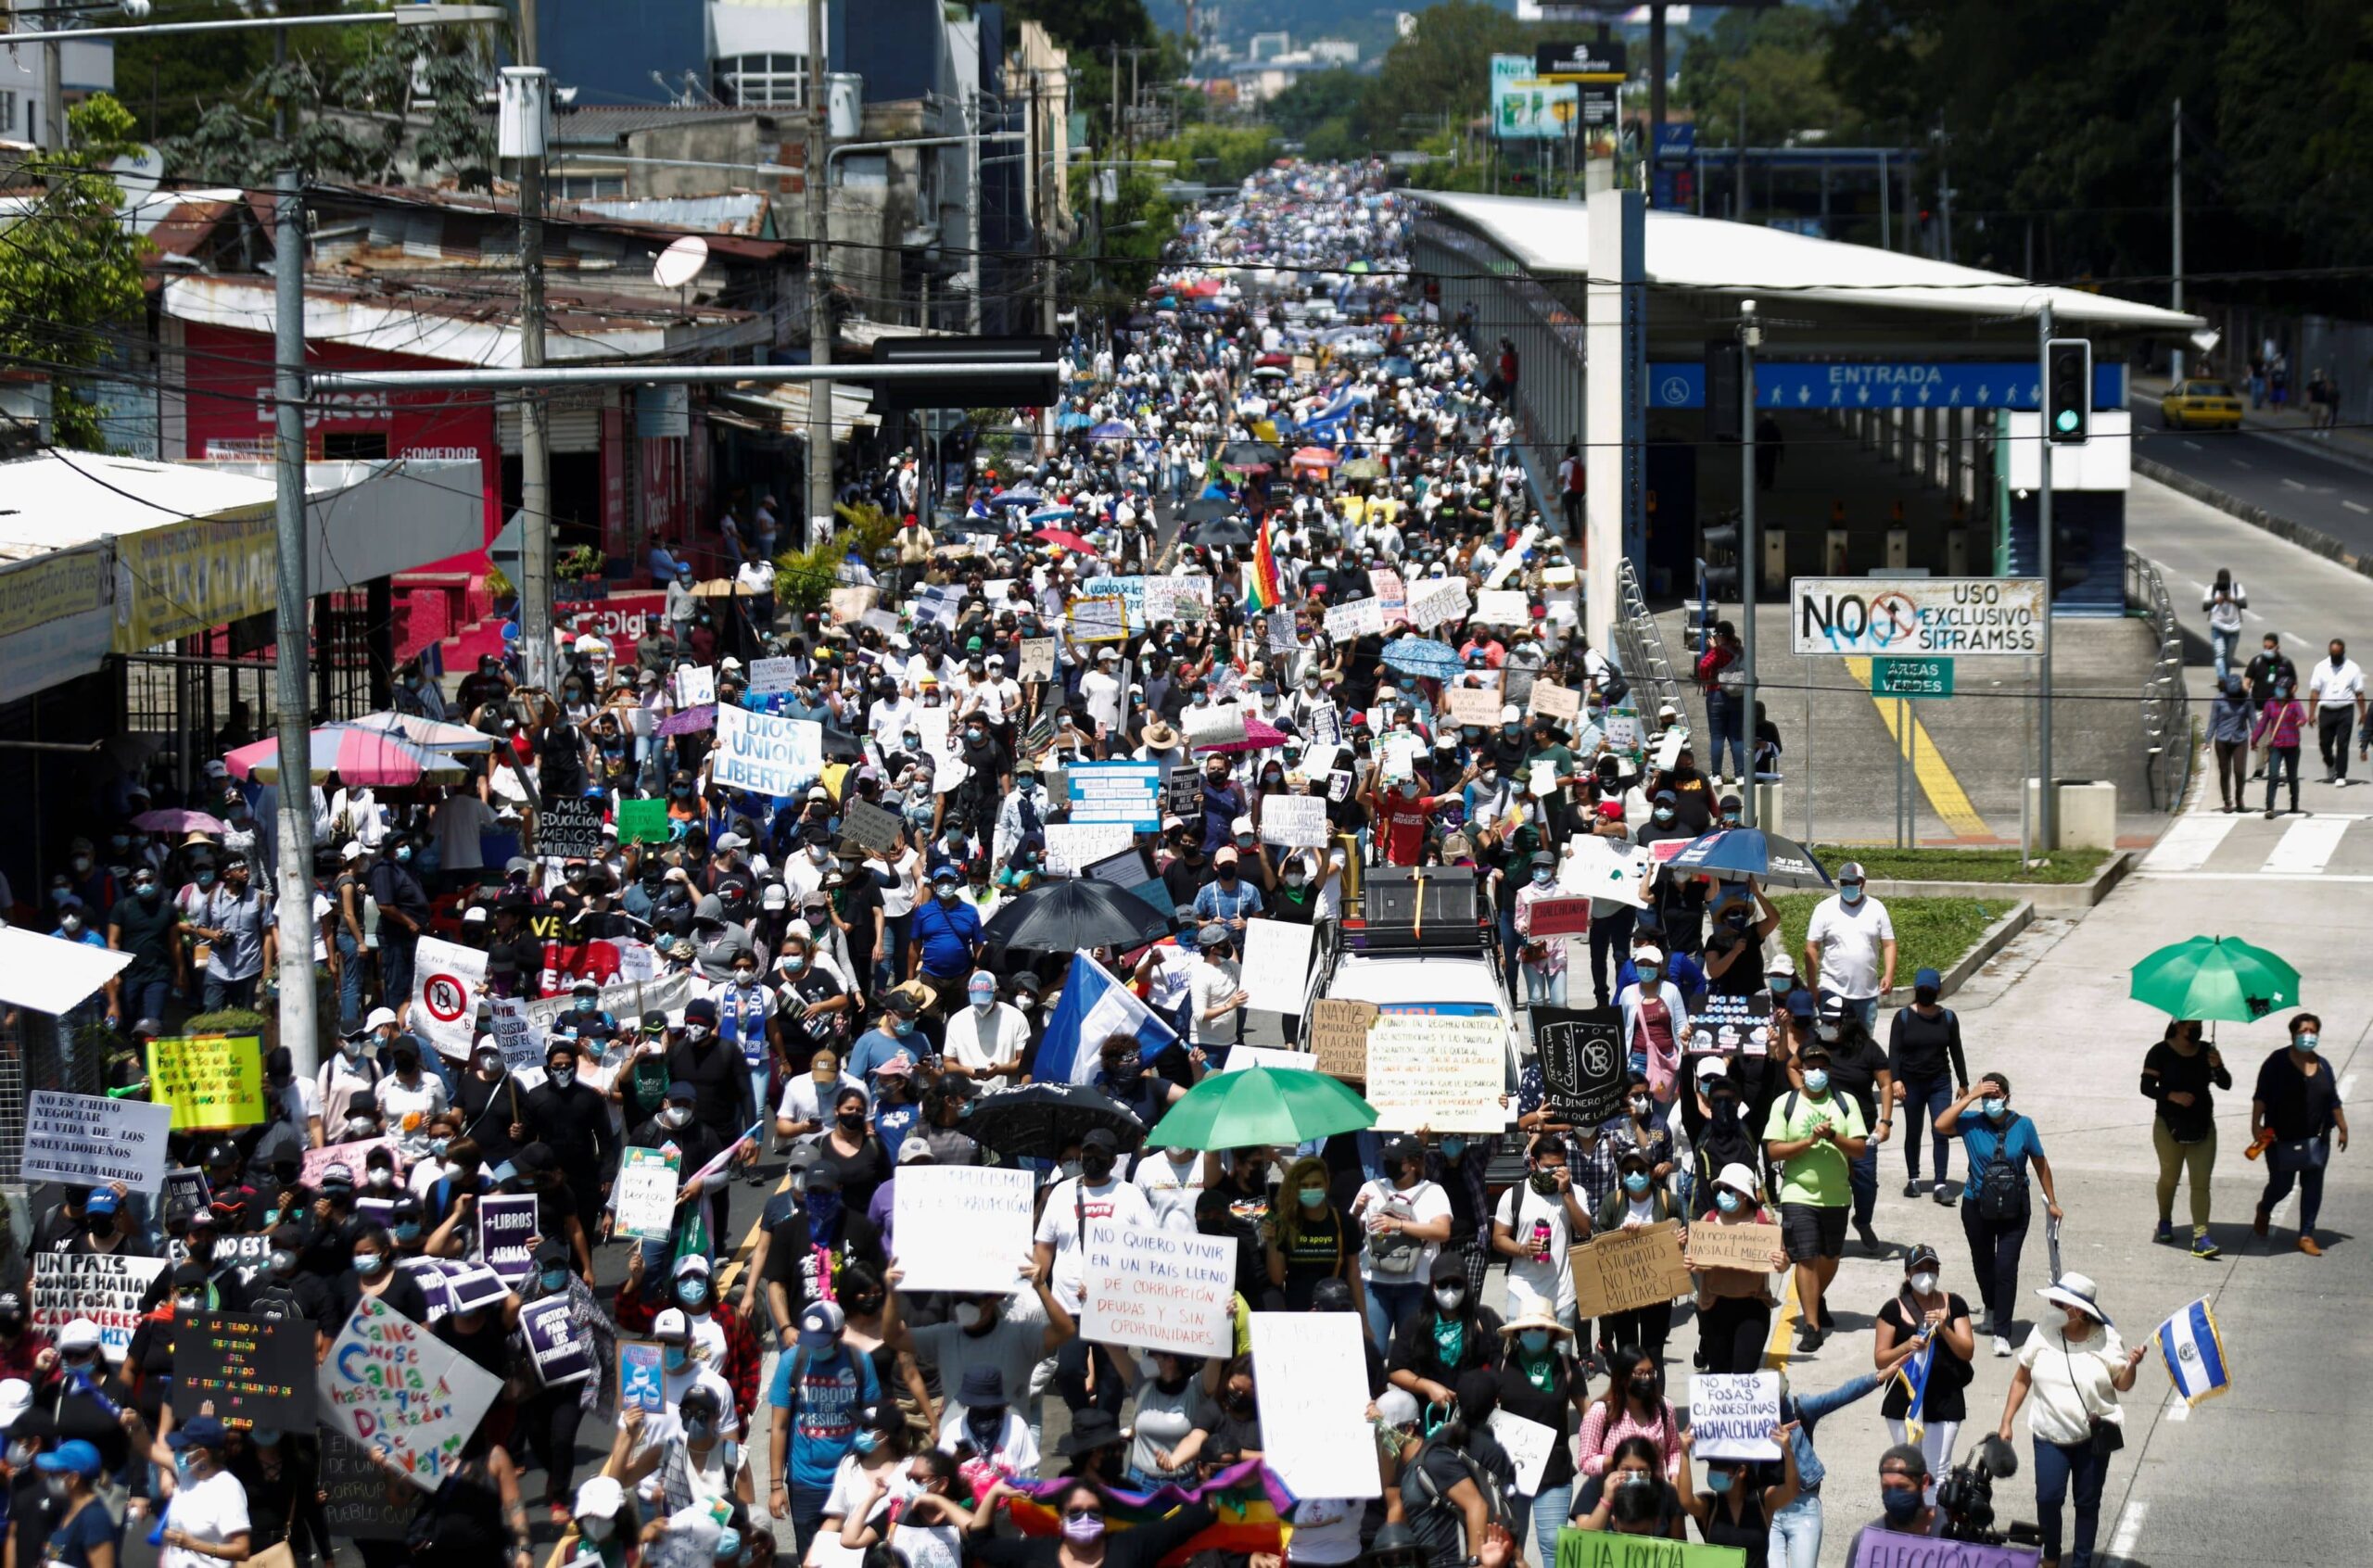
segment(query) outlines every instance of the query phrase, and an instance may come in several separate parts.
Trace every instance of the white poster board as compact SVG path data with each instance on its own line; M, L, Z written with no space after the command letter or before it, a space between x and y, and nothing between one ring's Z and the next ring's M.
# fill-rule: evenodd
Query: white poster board
M1369 1400L1365 1358L1361 1345L1362 1324L1352 1313L1252 1313L1250 1319L1250 1346L1261 1373L1256 1387L1266 1465L1295 1497L1362 1499L1381 1495L1375 1439L1364 1415Z
M1468 608L1468 588L1463 576L1428 581L1421 587L1412 588L1407 607L1410 620L1422 630L1431 630L1446 623L1465 617Z
M1364 635L1381 635L1385 626L1384 609L1379 601L1372 598L1352 601L1328 607L1323 614L1326 633L1337 641L1351 641Z
M1326 846L1329 838L1326 799L1314 795L1272 794L1261 801L1260 841L1292 848L1318 848Z
M1047 869L1051 874L1060 876L1077 875L1088 865L1128 850L1135 841L1134 830L1124 823L1047 823L1042 828L1046 846L1045 854Z
M1284 921L1252 918L1246 921L1240 982L1248 996L1247 1005L1257 1010L1299 1015L1304 1005L1315 928Z
M430 1330L375 1297L363 1296L321 1363L317 1378L325 1410L323 1425L365 1448L423 1491L434 1493L452 1472L463 1445L501 1389L501 1382L439 1341Z
M817 779L822 772L822 726L816 721L752 712L735 705L719 704L717 714L717 744L712 756L712 779L717 786L770 797L789 796Z
M798 661L786 657L756 659L749 666L747 689L753 696L791 690L795 681Z
M1527 1498L1538 1495L1540 1482L1558 1439L1558 1430L1504 1410L1497 1410L1490 1419L1491 1433L1509 1457L1516 1472L1515 1491Z
M919 1164L902 1168L895 1177L893 1220L896 1258L906 1276L901 1288L909 1291L1010 1292L1033 1250L1033 1173L1016 1169Z
M1186 745L1191 749L1240 742L1246 739L1246 712L1241 704L1234 702L1217 702L1203 706L1189 706L1181 713Z
M425 934L418 939L415 951L415 980L409 1021L413 1031L425 1037L443 1055L466 1061L473 1047L476 1001L484 993L487 955L482 951Z
M79 1186L102 1187L120 1181L132 1190L153 1195L161 1194L172 1117L171 1106L34 1089L28 1097L20 1177L28 1185L48 1180Z
M708 665L681 665L673 674L676 705L680 711L716 702L715 669Z
M1506 1027L1497 1017L1390 1012L1380 1017L1369 1034L1365 1095L1377 1112L1377 1132L1501 1132L1511 1118L1511 1110L1501 1103L1505 1088Z
M1231 1239L1099 1221L1088 1225L1084 1256L1085 1298L1081 1322L1081 1336L1091 1342L1168 1351L1186 1356L1227 1357L1234 1349L1233 1304L1237 1244Z
M1644 846L1597 835L1585 835L1569 841L1567 853L1559 868L1557 886L1561 892L1582 894L1635 907L1646 907L1647 900L1641 891L1643 877L1656 864L1652 851Z
M670 1152L629 1145L624 1150L612 1196L618 1233L640 1240L667 1241L672 1232L679 1182L679 1157Z
M1522 626L1530 621L1529 601L1524 591L1487 588L1478 593L1474 618L1494 627Z
M54 1342L66 1323L77 1318L90 1318L100 1328L102 1354L110 1361L121 1362L143 1316L142 1300L168 1262L165 1258L132 1257L123 1253L83 1255L39 1251L32 1257L32 1293L27 1323Z
M1768 1435L1781 1423L1778 1372L1763 1371L1745 1374L1694 1374L1691 1385L1689 1429L1694 1434L1694 1451L1699 1460L1767 1461L1780 1458L1780 1448Z

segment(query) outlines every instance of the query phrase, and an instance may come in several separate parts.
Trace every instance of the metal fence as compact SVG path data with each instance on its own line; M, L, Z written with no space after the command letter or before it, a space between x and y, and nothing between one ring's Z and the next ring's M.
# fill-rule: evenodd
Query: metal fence
M1641 714L1653 715L1665 704L1681 707L1681 688L1666 651L1657 625L1647 608L1631 562L1626 557L1618 563L1618 604L1611 624L1616 656L1633 692L1634 706Z
M2157 646L2152 666L2144 680L2141 696L2141 727L2149 760L2146 771L2152 809L2173 811L2179 807L2188 780L2194 747L2180 629L2163 578L2155 564L2129 549L2126 552L2125 601L2151 624Z

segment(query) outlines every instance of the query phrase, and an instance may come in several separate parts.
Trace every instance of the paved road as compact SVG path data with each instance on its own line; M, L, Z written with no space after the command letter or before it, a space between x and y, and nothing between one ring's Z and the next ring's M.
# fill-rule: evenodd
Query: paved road
M2277 434L2257 430L2167 432L2156 426L2154 410L2138 409L2135 456L2158 462L2269 512L2327 535L2356 555L2373 553L2373 469L2303 435Z

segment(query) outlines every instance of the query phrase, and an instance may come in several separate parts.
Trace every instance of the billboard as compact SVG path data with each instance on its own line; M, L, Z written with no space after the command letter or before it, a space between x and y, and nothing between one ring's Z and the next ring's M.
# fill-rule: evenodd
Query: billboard
M1571 84L1550 84L1536 78L1533 59L1521 55L1494 55L1491 63L1491 102L1493 134L1501 140L1564 140L1578 104L1578 88Z

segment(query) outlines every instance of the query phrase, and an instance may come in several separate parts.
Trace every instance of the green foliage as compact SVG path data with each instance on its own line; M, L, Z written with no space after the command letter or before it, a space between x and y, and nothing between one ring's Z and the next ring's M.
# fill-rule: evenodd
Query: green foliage
M1142 0L1022 0L1009 12L1009 26L1021 19L1042 22L1055 41L1070 52L1073 107L1090 112L1109 132L1114 84L1112 48L1157 48L1161 42ZM1141 85L1173 78L1152 73L1159 66L1157 58L1149 56L1138 63L1137 80ZM1125 56L1119 68L1124 95L1130 74Z
M1161 250L1174 231L1174 213L1160 191L1164 177L1150 170L1119 170L1117 201L1102 205L1099 224L1084 224L1074 253L1070 296L1095 310L1137 300L1153 278ZM1083 163L1071 171L1073 209L1086 213L1094 205L1098 171Z
M590 545L578 545L563 555L555 565L555 575L567 579L589 579L602 576L604 559L600 550Z
M1351 70L1340 69L1305 74L1264 106L1267 121L1286 137L1306 140L1330 121L1347 122L1362 110L1371 80Z
M1259 169L1266 166L1276 155L1278 135L1269 128L1198 124L1189 127L1178 137L1142 148L1141 156L1148 160L1172 160L1177 165L1173 179L1234 185Z
M1743 94L1749 145L1781 145L1807 131L1842 132L1849 117L1828 76L1829 24L1826 16L1804 5L1758 10L1727 9L1718 13L1713 27L1692 35L1681 56L1675 97L1696 119L1700 145L1735 145Z
M1354 128L1377 148L1403 145L1415 133L1403 122L1415 121L1428 130L1446 114L1455 120L1489 111L1491 55L1502 53L1531 54L1534 44L1557 31L1517 23L1512 13L1480 0L1446 0L1417 14L1415 28L1386 55L1372 92L1365 95Z
M144 241L126 232L118 218L123 194L112 177L90 171L134 151L135 120L117 99L101 93L69 110L69 146L57 157L36 156L24 163L21 175L43 185L40 202L7 229L0 249L0 360L20 360L53 369L52 429L57 445L82 450L102 450L101 409L80 390L79 371L95 370L114 357L112 330L135 322L144 305L140 261Z
M1832 867L1849 860L1860 862L1871 878L1881 880L2074 884L2087 880L2110 856L2110 852L2095 849L2062 849L2023 868L2016 849L1923 848L1900 850L1892 846L1808 845L1821 863Z
M824 607L837 580L838 567L852 550L869 565L880 550L892 546L900 522L873 504L835 505L839 525L837 533L806 550L784 553L776 559L778 602L783 609L804 613Z
M222 1036L234 1038L262 1035L276 1028L276 1018L253 1010L231 1008L194 1015L182 1027L183 1034L188 1036Z
M2009 896L1987 901L1961 898L1908 898L1884 901L1899 943L1897 974L1901 984L1923 967L1948 972L1982 937L1995 920L2009 913L2016 900ZM1801 959L1810 916L1823 895L1814 892L1783 894L1772 900L1781 916L1783 952Z

